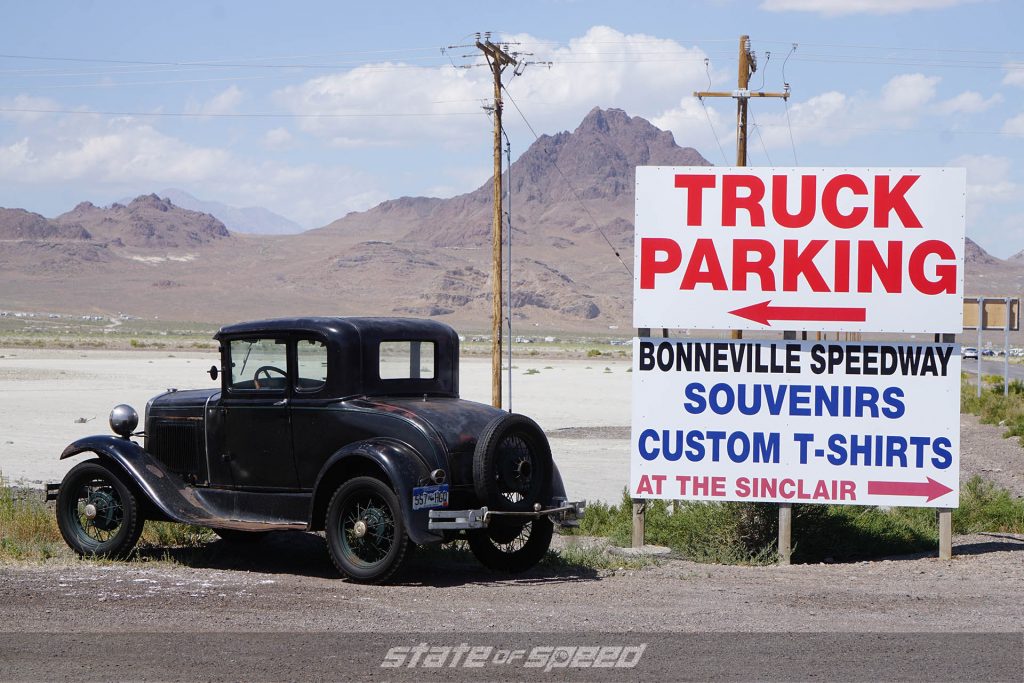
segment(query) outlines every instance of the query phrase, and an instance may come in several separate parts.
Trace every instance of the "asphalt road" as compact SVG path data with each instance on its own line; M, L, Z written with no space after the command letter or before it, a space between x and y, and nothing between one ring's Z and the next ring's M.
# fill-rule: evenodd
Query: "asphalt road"
M983 358L981 361L981 369L982 375L994 375L1003 376L1005 367L1003 359L993 360ZM1016 379L1024 379L1024 365L1012 363L1009 364L1009 376L1011 380ZM978 371L978 361L974 359L962 360L961 370L964 372L976 375Z

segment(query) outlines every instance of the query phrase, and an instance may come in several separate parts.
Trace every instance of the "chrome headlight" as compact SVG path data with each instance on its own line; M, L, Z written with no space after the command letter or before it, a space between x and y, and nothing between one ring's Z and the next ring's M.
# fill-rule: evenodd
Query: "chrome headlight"
M130 437L138 425L139 417L135 409L126 404L121 404L114 407L110 413L109 422L111 429L117 434L125 438Z

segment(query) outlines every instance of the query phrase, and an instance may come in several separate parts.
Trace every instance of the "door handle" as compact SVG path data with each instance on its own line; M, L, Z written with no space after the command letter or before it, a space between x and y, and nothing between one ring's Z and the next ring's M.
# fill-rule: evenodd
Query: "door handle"
M288 404L288 399L286 398L272 404L274 407L287 406Z

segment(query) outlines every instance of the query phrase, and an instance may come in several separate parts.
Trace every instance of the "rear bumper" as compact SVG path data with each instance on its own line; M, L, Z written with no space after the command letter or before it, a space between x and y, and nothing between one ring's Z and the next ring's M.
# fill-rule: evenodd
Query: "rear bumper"
M547 517L560 526L577 527L585 509L586 501L574 501L556 500L552 506L528 512L515 512L493 511L485 507L477 509L461 510L434 509L429 511L428 530L455 530L487 528L492 520L498 518L511 521L519 518L524 522L542 517Z

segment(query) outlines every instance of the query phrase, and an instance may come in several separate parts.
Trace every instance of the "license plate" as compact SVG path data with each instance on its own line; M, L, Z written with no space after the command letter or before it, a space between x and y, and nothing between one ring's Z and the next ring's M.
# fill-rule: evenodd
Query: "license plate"
M449 488L447 483L433 486L415 487L412 493L412 510L440 508L444 508L448 507L449 499Z

